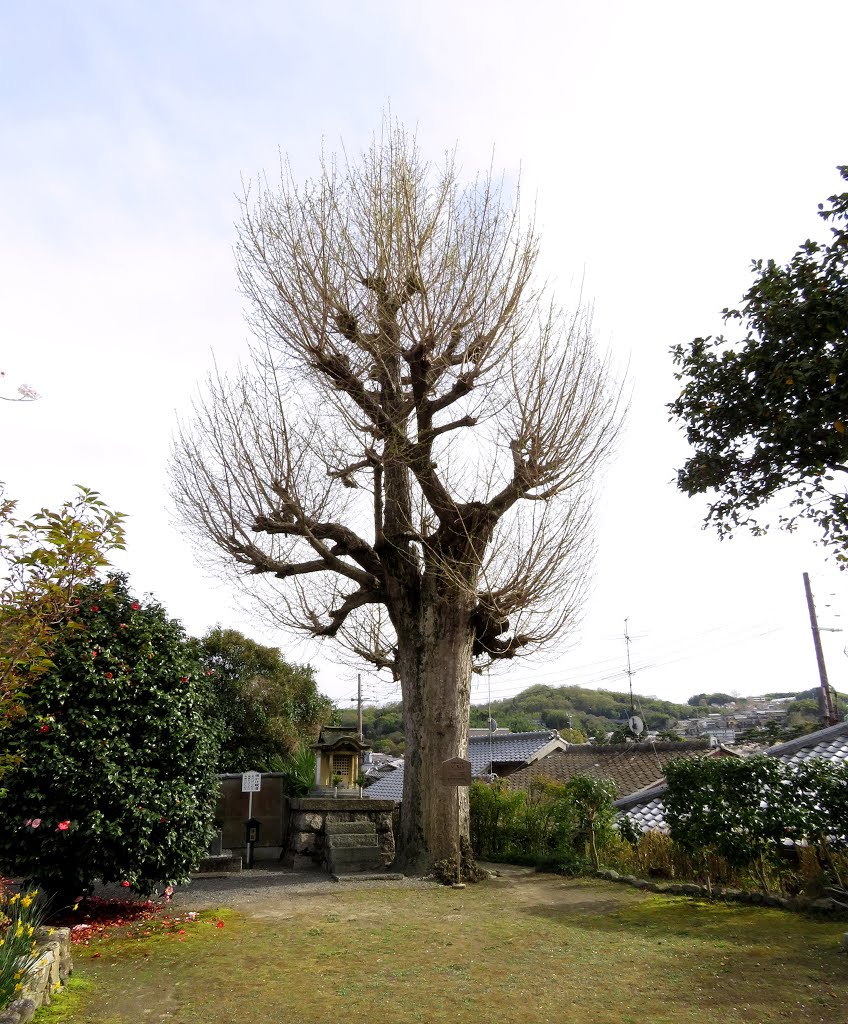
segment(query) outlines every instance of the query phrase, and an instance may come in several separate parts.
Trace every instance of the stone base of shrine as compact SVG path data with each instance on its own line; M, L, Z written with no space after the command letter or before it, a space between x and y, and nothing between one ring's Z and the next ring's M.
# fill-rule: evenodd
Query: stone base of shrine
M288 833L283 858L284 865L294 870L323 870L334 874L344 861L344 872L383 871L395 858L395 844L392 821L393 812L398 803L392 800L376 800L347 796L340 798L322 794L288 801L290 809Z

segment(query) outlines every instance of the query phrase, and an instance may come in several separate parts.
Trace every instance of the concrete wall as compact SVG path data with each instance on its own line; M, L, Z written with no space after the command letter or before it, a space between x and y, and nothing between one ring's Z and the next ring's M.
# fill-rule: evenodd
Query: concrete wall
M252 816L261 822L260 838L254 849L255 859L275 859L281 855L287 828L288 805L285 799L283 777L280 773L263 773L261 779L261 791L253 794L252 807ZM241 792L241 774L220 775L221 791L215 817L223 822L223 847L243 856L246 854L245 839L245 822L248 818L249 794Z

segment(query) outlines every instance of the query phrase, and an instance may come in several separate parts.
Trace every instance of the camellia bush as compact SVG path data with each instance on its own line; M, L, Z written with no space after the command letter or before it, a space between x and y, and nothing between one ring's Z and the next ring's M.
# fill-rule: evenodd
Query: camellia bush
M10 766L18 762L18 756L3 733L8 724L26 714L26 696L28 684L51 667L50 656L54 641L69 622L68 613L78 587L95 579L108 563L108 551L123 548L123 515L109 510L95 491L80 486L75 499L65 502L55 512L45 508L25 519L16 515L17 502L6 497L0 483L0 778Z
M218 784L215 774L217 739L208 715L209 684L197 656L197 646L156 601L136 599L129 593L126 577L114 576L105 582L80 589L70 624L73 628L63 630L52 653L52 667L33 682L28 692L27 716L11 723L4 737L20 751L23 761L5 776L6 795L0 802L0 864L6 871L39 883L58 898L71 900L88 890L96 879L123 884L145 894L159 885L185 881L205 852L211 835Z

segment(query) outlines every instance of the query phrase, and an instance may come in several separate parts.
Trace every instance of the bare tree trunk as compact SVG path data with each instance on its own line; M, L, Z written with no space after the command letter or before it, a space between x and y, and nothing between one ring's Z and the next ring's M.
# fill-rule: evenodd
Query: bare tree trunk
M460 594L442 595L439 601L421 601L421 612L413 621L398 624L398 665L401 677L406 747L403 798L397 864L409 873L428 873L438 861L451 860L455 866L458 822L462 839L463 875L473 870L473 858L470 847L468 789L443 785L440 780L440 765L447 759L467 755L473 632L469 620L470 610Z

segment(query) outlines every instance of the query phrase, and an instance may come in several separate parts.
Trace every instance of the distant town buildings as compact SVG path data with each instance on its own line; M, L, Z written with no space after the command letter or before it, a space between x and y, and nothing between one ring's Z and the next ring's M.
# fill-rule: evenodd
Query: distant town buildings
M718 743L733 744L741 733L751 730L766 730L770 723L778 725L783 724L787 714L787 705L793 701L795 697L778 698L750 697L725 706L718 712L695 718L679 720L678 729L687 737L714 737Z

